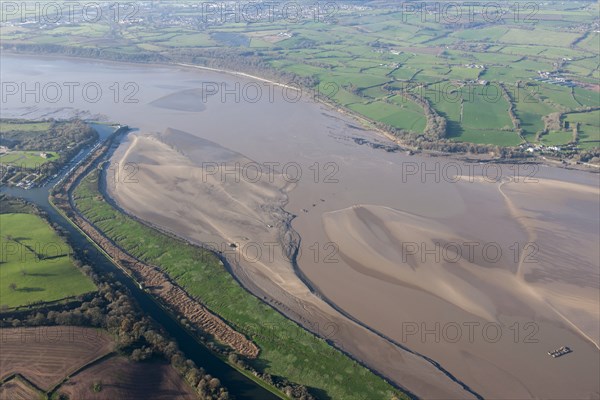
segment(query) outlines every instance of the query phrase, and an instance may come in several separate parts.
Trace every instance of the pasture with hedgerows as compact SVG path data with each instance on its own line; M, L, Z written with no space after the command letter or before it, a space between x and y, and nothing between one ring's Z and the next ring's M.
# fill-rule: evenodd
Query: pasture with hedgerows
M34 27L9 24L3 37L5 43L27 52L88 56L90 40L95 44L94 56L124 61L188 63L251 73L301 85L315 91L318 97L357 115L413 144L423 141L439 142L438 149L456 149L460 142L491 146L568 145L565 156L577 149L584 151L600 146L596 134L568 135L564 126L555 132L541 120L551 114L587 113L600 109L599 60L600 33L597 17L600 10L597 2L498 3L490 1L474 2L401 2L391 1L331 2L319 5L300 0L298 8L304 13L291 19L275 10L276 16L245 19L245 14L221 18L191 4L156 3L151 6L141 5L135 10L135 23L116 25L107 30L97 23ZM492 92L472 98L463 94L469 91L485 91L503 84L513 96L497 96ZM434 123L436 118L446 119L445 124ZM154 18L155 14L172 17Z
M72 250L65 240L59 236L43 218L35 214L15 213L0 214L0 286L0 305L5 309L11 309L70 299L95 290L95 285L74 264L72 257Z

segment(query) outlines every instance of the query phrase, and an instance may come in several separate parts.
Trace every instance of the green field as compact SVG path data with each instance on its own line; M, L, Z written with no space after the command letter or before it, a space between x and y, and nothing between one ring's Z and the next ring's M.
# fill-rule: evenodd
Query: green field
M561 131L559 132L550 132L547 134L542 136L541 140L540 140L543 144L551 146L552 145L561 145L569 143L572 141L572 132L565 132Z
M373 120L382 122L391 126L413 132L422 132L426 124L425 116L421 108L414 103L408 100L404 101L398 99L396 102L387 102L377 101L366 103L349 104L349 108Z
M96 290L94 284L74 266L70 257L71 249L52 229L41 217L31 214L12 213L0 215L0 305L11 308L39 302L52 302Z
M165 40L160 40L152 41L152 43L145 43L148 44L152 44L160 46L179 47L197 47L214 46L215 44L207 34L201 33L191 33L186 34L175 35Z
M565 121L569 122L570 124L579 123L579 144L583 147L587 147L600 146L600 110L590 112L565 114Z
M489 86L484 88L477 88L473 90L467 95L463 95L464 106L462 122L466 129L493 130L497 130L504 129L509 130L513 128L512 122L508 113L509 105L507 101L502 97L498 87Z
M137 23L108 26L96 23L46 27L7 26L2 38L6 44L33 44L36 48L53 52L59 44L67 47L64 54L90 56L88 50L94 47L110 59L148 62L145 57L156 56L159 61L195 63L254 74L281 80L302 79L310 89L319 89L331 84L336 85L338 90L321 92L333 102L375 122L419 134L425 129L424 111L388 100L399 94L388 88L404 82L416 86L443 82L467 85L484 79L495 85L535 84L540 88L534 104L516 105L515 109L522 123L524 137L531 142L542 128L542 118L553 112L569 113L600 106L600 95L594 88L600 78L598 48L600 36L597 32L598 3L548 1L532 14L531 3L521 4L519 16L514 14L512 5L501 3L506 14L499 20L486 20L481 13L487 13L485 2L474 6L473 22L466 19L466 10L460 22L443 21L416 12L406 16L395 1L384 0L376 2L337 2L334 20L324 21L305 14L298 23L279 18L250 21L230 19L213 24L203 24L201 7L165 2L140 4ZM475 102L465 107L462 119L448 119L446 136L456 141L513 146L520 144L518 135L505 135L508 108ZM444 116L453 106L434 101L433 109ZM571 83L559 87L558 79ZM306 6L309 0L299 0Z
M528 140L533 142L536 134L544 129L544 124L542 120L542 116L550 114L557 111L553 105L536 99L537 84L533 89L520 89L518 100L515 101L515 112L521 123L521 127L523 132L523 136Z
M0 164L9 165L26 169L34 169L49 162L57 161L59 160L59 156L57 152L46 152L49 156L46 158L42 157L38 151L11 151L10 152L2 155L0 155Z
M227 321L237 330L252 338L261 350L259 357L252 363L273 375L285 377L293 381L326 393L331 399L390 399L394 390L386 382L330 346L324 341L307 332L243 289L224 268L215 256L201 249L164 235L139 223L114 209L101 198L97 186L97 172L93 172L91 178L84 179L74 194L77 206L80 211L118 245L143 261L162 268L193 296Z
M514 44L524 44L532 46L556 46L567 47L576 39L581 35L574 33L558 32L542 29L527 30L521 29L514 29L514 28L498 39L502 42Z
M0 121L0 132L16 131L33 132L42 132L47 130L51 127L49 122L30 122L18 123L14 122Z

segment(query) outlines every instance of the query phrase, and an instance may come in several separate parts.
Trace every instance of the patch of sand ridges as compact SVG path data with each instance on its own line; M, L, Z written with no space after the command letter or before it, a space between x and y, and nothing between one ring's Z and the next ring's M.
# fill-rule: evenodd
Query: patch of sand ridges
M501 268L485 268L463 256L456 262L448 262L453 256L440 256L439 263L422 249L435 249L435 241L459 243L473 241L468 238L462 238L445 225L433 220L385 207L369 205L362 205L323 214L323 223L328 238L338 244L341 257L352 267L360 272L375 278L424 291L484 320L497 322L500 314L514 314L526 317L535 316L552 320L559 319L554 309L515 274ZM419 246L416 252L408 250L407 244L415 243Z
M334 323L338 328L336 343L370 366L383 366L380 371L400 385L405 385L420 397L441 399L473 397L432 365L418 356L407 352L346 318L314 294L295 273L288 257L286 238L290 216L282 210L290 184L277 174L266 173L260 182L249 182L243 179L237 182L219 178L219 169L236 170L235 161L242 165L251 161L241 155L210 142L179 131L169 130L161 135L133 135L127 146L116 151L112 159L122 166L130 162L138 163L137 184L129 184L119 181L109 188L110 195L126 210L146 221L200 244L221 244L227 247L227 259L238 263L236 276L251 287L273 298L272 304L287 314L300 316L299 320L309 327ZM245 251L252 244L258 244L264 253L257 261ZM208 174L202 164L211 163L211 173L215 162L219 164L215 174ZM272 253L267 253L266 243L278 243L279 247ZM229 243L239 244L236 249L228 248Z
M250 273L266 276L295 296L305 296L311 292L295 275L287 255L287 243L282 243L283 220L290 217L281 209L287 200L286 194L289 185L278 172L266 171L256 183L254 176L242 171L244 166L257 164L241 155L223 148L209 141L197 138L179 131L170 130L157 136L136 135L118 163L123 167L132 162L138 166L137 184L121 183L110 189L111 195L126 209L143 219L151 221L172 232L184 233L191 239L219 250L238 263L244 261ZM237 247L230 247L233 242Z
M521 262L518 276L522 284L543 301L571 328L599 348L600 338L600 255L598 244L600 213L599 207L600 189L586 185L549 179L540 179L527 185L519 184L513 181L504 182L498 186L508 207L513 215L529 233L529 241L536 244L535 262L529 263Z
M592 311L598 309L597 290L592 298L580 295L581 288L551 285L536 287L517 276L515 269L487 268L480 264L463 262L450 265L431 261L427 262L405 255L405 263L401 253L403 241L432 244L432 240L459 241L464 239L451 228L442 223L443 219L430 219L381 206L361 205L323 214L323 223L328 239L338 243L340 257L354 270L387 284L398 284L404 291L417 289L425 294L439 298L482 319L481 324L493 321L507 327L516 322L522 327L529 325L539 331L534 343L508 337L497 343L482 341L433 344L417 334L418 339L406 341L406 345L438 360L486 398L589 398L590 393L597 393L597 354L590 336L582 333L586 323L597 327L598 319ZM429 327L436 321L445 327L445 320L460 324L474 320L467 315L453 318L455 308L441 306L437 299L418 296L419 300L404 308L397 318L401 321L428 321ZM546 352L562 345L568 345L575 349L575 353L568 361L549 362ZM550 289L564 292L560 297L569 298L569 310L564 303L561 310L554 306L553 294L541 291ZM473 312L474 305L492 304L492 308L483 310L489 313L495 312L494 319ZM436 310L446 309L447 320L432 311L430 304L437 304ZM467 214L460 230L477 223L477 215L469 222ZM382 330L404 342L404 338L383 326ZM460 293L453 293L444 287L447 282ZM569 271L575 271L578 267L571 262ZM541 248L546 238L539 235ZM501 204L493 203L495 207L502 206L502 199L498 193ZM396 332L404 328L398 322ZM460 278L466 281L455 284Z
M132 135L131 142L119 163L120 168L125 169L130 162L138 166L134 184L126 182L110 186L111 195L131 209L148 212L156 211L176 224L186 225L190 230L218 235L235 242L238 235L223 228L228 224L238 223L251 225L266 233L271 219L261 204L278 201L281 194L276 186L269 186L261 182L251 184L242 178L237 181L237 171L225 170L236 163L244 164L249 161L240 158L231 158L227 166L209 170L199 166L198 159L213 159L211 154L205 154L204 158L192 159L176 148L162 141L156 136L148 136ZM119 175L127 174L124 169ZM198 223L201 229L195 229ZM180 217L188 217L187 221Z

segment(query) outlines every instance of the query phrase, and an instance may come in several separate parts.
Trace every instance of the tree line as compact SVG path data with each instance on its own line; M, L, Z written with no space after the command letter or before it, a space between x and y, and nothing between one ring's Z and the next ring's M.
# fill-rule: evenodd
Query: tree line
M162 328L141 312L130 296L127 289L111 275L97 275L89 265L82 265L81 270L93 279L99 289L90 299L81 295L79 306L57 310L41 308L20 313L12 313L12 317L3 317L0 321L0 327L27 327L57 325L95 327L104 329L116 337L116 348L119 353L137 362L158 358L165 358L190 385L196 389L200 399L225 400L230 398L228 392L221 384L219 379L208 374L203 368L199 368L180 351L176 342L170 338Z
M210 399L225 400L231 397L218 378L206 373L202 367L198 367L181 352L177 345L159 325L140 310L126 287L116 280L113 274L99 274L93 269L93 261L85 253L74 255L73 262L83 273L91 278L98 288L97 292L79 296L72 302L51 305L35 304L29 309L0 313L0 327L24 327L58 325L95 327L105 329L117 339L117 351L134 361L141 362L157 357L166 359L191 386L195 388L201 399ZM179 322L211 350L271 385L278 388L292 399L311 400L316 399L305 386L289 381L283 377L273 376L266 372L258 370L251 365L252 360L245 358L226 346L221 346L185 318L181 318ZM0 207L3 212L32 212L47 220L47 214L34 205L23 200L0 194ZM57 234L67 240L67 233L57 225L51 223Z
M221 384L219 379L210 375L202 368L197 366L182 353L177 344L156 322L144 314L130 295L128 289L114 278L113 274L97 274L90 265L84 264L82 260L74 257L74 264L90 277L98 288L97 292L78 296L75 302L47 307L42 306L21 311L0 314L0 328L13 327L27 327L55 325L94 327L104 329L116 337L116 348L119 353L137 362L158 358L166 359L177 371L196 391L201 400L226 400L231 398L227 390ZM3 195L0 199L1 212L22 210L34 212L42 217L47 216L32 204ZM65 231L58 231L59 235L63 236Z

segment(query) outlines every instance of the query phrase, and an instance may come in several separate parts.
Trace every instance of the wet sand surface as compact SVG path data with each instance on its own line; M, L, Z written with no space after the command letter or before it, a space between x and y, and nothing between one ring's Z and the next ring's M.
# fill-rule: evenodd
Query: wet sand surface
M2 80L35 82L94 81L107 88L115 82L136 82L138 103L115 102L108 94L95 103L71 104L65 99L53 104L12 99L3 105L3 116L101 115L139 129L115 153L113 161L122 173L109 187L111 195L126 210L155 225L199 243L208 243L226 253L238 278L250 290L308 328L332 339L336 345L403 387L424 398L467 398L473 395L453 380L459 380L484 398L600 398L599 366L599 192L597 175L542 167L536 170L524 166L496 168L468 165L442 158L409 156L372 147L368 143L390 145L386 140L306 97L296 102L284 89L261 82L264 89L261 101L244 101L244 96L206 96L207 84L246 85L250 80L224 74L169 67L97 63L41 58L3 57ZM566 344L575 351L556 360L546 353ZM299 242L300 252L295 270L289 257ZM137 165L135 176L125 179L127 162ZM446 374L421 356L434 360L452 375ZM324 333L326 325L336 327Z

